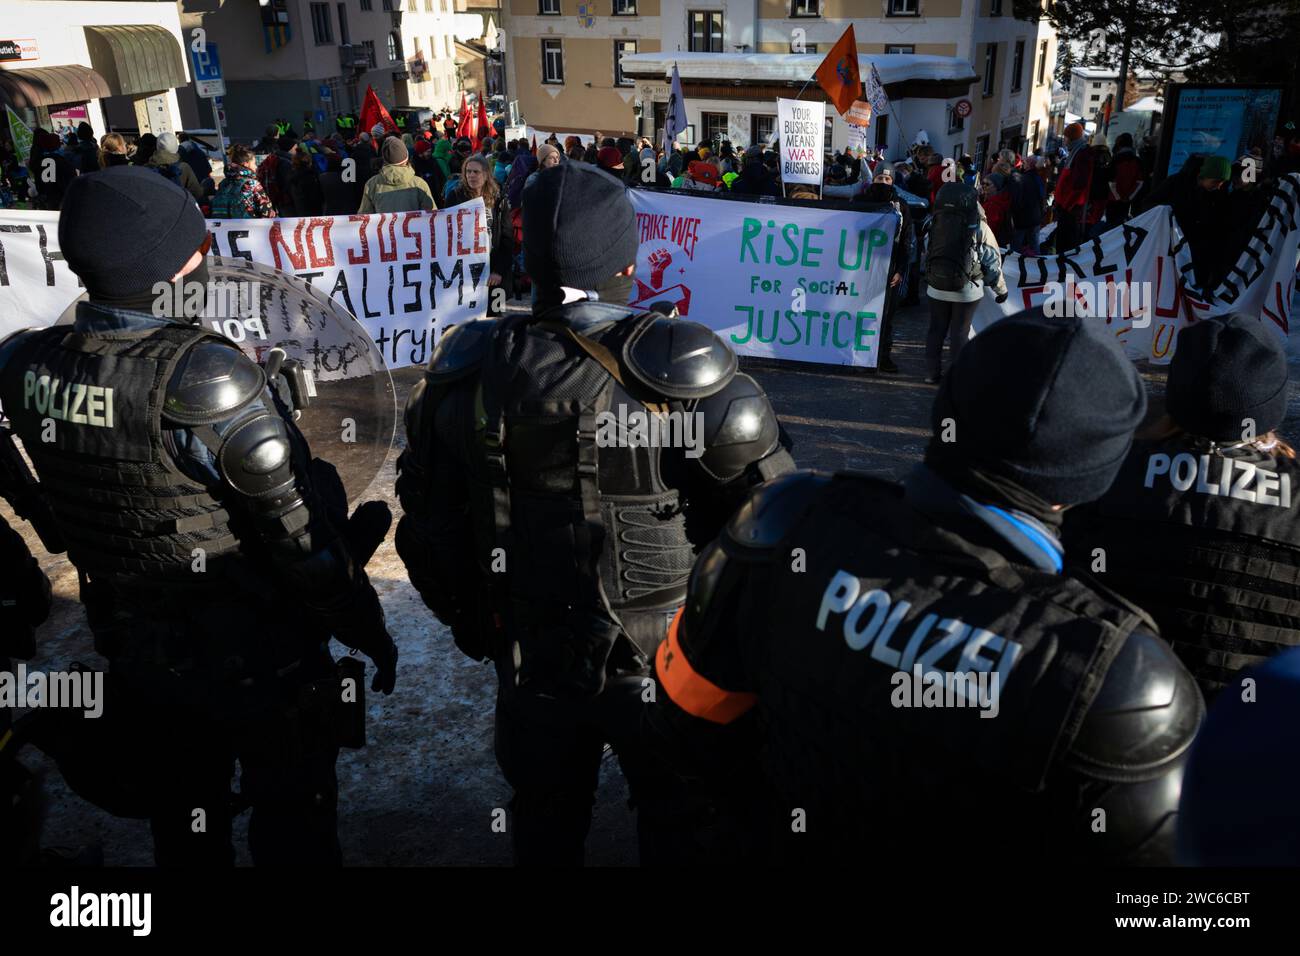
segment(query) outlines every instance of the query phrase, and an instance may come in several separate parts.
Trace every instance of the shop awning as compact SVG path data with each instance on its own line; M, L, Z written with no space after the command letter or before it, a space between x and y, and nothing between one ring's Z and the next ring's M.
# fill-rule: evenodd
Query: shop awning
M115 25L111 26L85 26L85 30L92 66L104 76L114 94L133 95L158 92L186 85L188 81L179 44L175 36L165 28L155 25Z
M19 109L82 103L112 95L106 80L97 72L84 66L70 65L64 66L15 70L0 70L0 101Z

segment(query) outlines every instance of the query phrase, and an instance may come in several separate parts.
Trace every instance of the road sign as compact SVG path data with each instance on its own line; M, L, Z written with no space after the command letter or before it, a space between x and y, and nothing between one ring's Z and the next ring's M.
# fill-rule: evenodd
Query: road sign
M202 98L223 97L226 91L216 43L207 42L202 50L190 49L197 95Z
M959 117L963 118L968 117L971 113L973 108L969 99L961 99L955 104L953 109L955 114Z
M332 100L332 92L330 87L325 84L319 85L319 97L322 101L327 103Z

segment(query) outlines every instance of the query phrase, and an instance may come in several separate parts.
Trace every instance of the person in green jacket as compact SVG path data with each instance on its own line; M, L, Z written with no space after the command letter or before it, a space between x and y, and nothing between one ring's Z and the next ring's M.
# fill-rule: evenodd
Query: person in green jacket
M431 210L435 208L434 200L426 182L418 176L409 164L409 154L405 145L400 138L393 136L385 140L381 149L383 165L379 173L368 180L364 188L362 201L358 210L359 214L375 212L386 213L409 211Z
M434 160L440 168L443 174L444 181L450 180L451 174L450 165L449 163L452 152L452 143L450 139L443 138L437 140L433 146L433 152Z

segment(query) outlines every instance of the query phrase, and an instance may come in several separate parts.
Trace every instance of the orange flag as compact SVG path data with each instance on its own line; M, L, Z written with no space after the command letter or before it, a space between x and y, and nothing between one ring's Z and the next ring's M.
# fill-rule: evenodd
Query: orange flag
M845 114L862 92L854 29L851 23L844 33L831 49L813 76L826 92L841 115Z

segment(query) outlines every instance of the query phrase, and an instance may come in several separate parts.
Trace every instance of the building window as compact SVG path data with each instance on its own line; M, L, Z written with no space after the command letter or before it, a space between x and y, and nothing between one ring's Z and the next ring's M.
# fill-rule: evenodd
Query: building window
M723 140L728 138L728 113L717 113L703 112L701 116L702 128L702 138L699 142L708 143L719 143Z
M340 43L344 45L350 45L351 43L347 14L347 5L342 2L338 2L337 8L340 36Z
M791 18L808 17L818 17L821 15L820 6L820 0L792 0L791 9Z
M330 12L328 3L311 3L310 10L315 45L326 45L333 42L332 28Z
M557 39L543 39L542 44L542 56L543 82L549 84L564 84L562 41Z
M990 97L994 95L995 87L997 59L997 43L988 43L986 47L982 93L983 97Z
M613 15L618 16L637 16L636 0L613 0Z
M450 34L446 34L444 37L444 43L447 59L454 59L453 41Z
M1031 150L1036 153L1039 146L1040 124L1037 119L1030 124L1030 134Z
M918 6L918 0L889 0L888 13L889 16L918 16L919 11Z
M1100 93L1095 93L1090 96L1089 101L1091 103L1097 103L1100 99Z
M958 114L953 106L947 107L948 121L948 133L956 132L964 129L964 118Z
M392 7L393 0L381 0L382 8L383 12L393 12L393 5Z
M688 15L689 28L688 37L690 52L724 52L723 43L723 13L719 11L690 11Z
M777 118L773 115L753 114L751 118L751 145L768 144L775 135Z
M888 144L889 115L885 114L881 114L874 117L876 129L875 147L885 148Z
M1036 85L1042 85L1045 79L1047 55L1048 53L1048 40L1042 40L1039 44Z
M440 79L435 76L432 78L433 94L436 96L441 94L441 86Z
M395 31L388 33L387 49L389 61L394 62L400 61L403 57L401 41L400 35Z
M417 12L417 5L416 0L408 0L408 11L413 13Z
M989 155L990 140L991 138L990 134L986 134L979 137L976 142L976 149L974 157L974 166L977 171L983 170Z
M959 161L964 152L964 143L957 143L954 147L952 157L954 161Z
M804 54L814 54L818 53L818 45L816 44L803 43L800 49L795 49L795 44L793 41L790 46L790 52L793 54L797 53Z
M434 7L433 0L425 0L424 7L426 12L432 13L435 12Z
M373 10L372 0L360 0L360 9L364 12Z
M915 45L886 44L885 54L915 54Z
M635 86L634 82L623 75L621 60L623 56L637 53L637 41L615 40L614 45L614 86Z
M1024 62L1025 40L1017 40L1014 48L1011 78L1011 92L1016 93L1021 91L1022 87L1022 77Z
M376 53L374 40L363 41L361 45L365 52L368 62L369 69L375 69L377 65Z
M1002 0L990 0L990 6L989 17L998 17L1002 16Z
M441 0L440 4L442 13L445 14L449 13L448 6L448 0Z
M539 0L539 15L560 15L560 0Z

